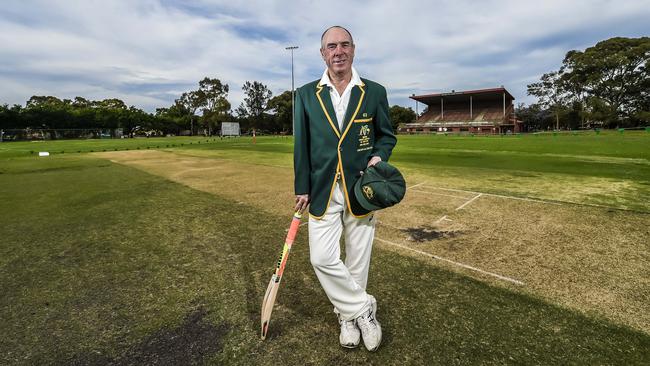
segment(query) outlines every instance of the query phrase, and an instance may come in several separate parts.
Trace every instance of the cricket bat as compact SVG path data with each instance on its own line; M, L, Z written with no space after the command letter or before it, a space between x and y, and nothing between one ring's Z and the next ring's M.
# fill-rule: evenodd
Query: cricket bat
M264 340L267 334L270 321L271 315L282 277L291 248L296 236L300 224L301 216L300 212L298 211L294 213L292 221L286 237L282 252L277 264L275 271L269 283L264 296L261 309L261 339Z

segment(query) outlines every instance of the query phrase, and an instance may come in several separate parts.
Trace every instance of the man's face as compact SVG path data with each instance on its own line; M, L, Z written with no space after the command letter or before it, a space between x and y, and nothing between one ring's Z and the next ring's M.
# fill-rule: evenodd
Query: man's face
M346 74L352 71L351 69L354 57L354 51L355 47L350 37L346 31L340 28L331 28L325 35L322 42L321 50L321 54L327 66L330 73L339 74Z

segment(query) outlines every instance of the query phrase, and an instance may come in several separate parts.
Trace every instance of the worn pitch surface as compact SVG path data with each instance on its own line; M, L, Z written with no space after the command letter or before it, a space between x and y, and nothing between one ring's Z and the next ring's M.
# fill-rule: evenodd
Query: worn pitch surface
M407 169L403 169L410 187L401 205L379 212L380 224L375 245L398 255L414 256L435 266L441 266L490 283L543 297L554 303L591 315L603 317L650 334L650 313L647 306L650 296L650 271L647 266L650 256L648 213L564 202L567 197L531 199L456 189L449 178L426 175ZM282 215L291 211L293 174L290 168L184 155L159 151L126 151L97 154L114 162L131 166L202 191L218 194L244 204ZM455 176L453 182L474 179Z

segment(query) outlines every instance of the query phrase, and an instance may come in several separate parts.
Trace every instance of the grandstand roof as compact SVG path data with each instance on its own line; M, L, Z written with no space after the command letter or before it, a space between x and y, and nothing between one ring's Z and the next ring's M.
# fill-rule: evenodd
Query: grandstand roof
M461 91L454 91L446 93L440 93L420 95L412 95L410 98L422 103L429 105L435 103L439 103L441 98L443 98L447 101L462 101L467 100L470 95L478 100L483 99L494 99L497 97L501 97L502 93L506 93L507 97L513 100L516 99L503 87L499 87L497 88L479 89L475 90Z

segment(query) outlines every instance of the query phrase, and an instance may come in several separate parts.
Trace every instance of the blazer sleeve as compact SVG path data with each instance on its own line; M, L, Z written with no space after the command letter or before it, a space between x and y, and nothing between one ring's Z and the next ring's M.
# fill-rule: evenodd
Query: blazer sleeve
M295 114L294 137L294 189L296 195L305 194L310 194L310 149L309 122L304 103L301 94L301 89L298 89L295 95Z
M393 149L396 144L397 140L393 132L392 125L390 119L386 90L382 85L379 95L380 98L374 123L375 127L375 144L371 156L379 156L384 161L388 161L391 155Z

